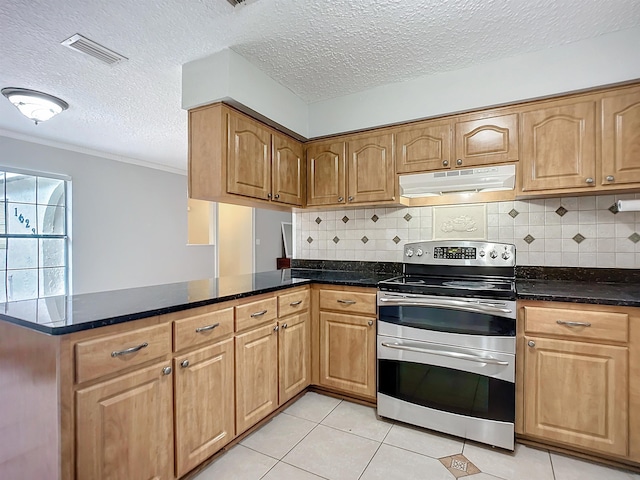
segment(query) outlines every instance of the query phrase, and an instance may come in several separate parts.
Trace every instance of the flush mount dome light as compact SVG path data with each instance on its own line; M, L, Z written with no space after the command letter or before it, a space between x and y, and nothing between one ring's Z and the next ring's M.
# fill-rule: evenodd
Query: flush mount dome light
M36 125L40 122L48 120L59 113L68 108L68 104L64 101L58 98L42 92L26 89L9 87L1 89L1 93L24 115L28 118L34 121Z

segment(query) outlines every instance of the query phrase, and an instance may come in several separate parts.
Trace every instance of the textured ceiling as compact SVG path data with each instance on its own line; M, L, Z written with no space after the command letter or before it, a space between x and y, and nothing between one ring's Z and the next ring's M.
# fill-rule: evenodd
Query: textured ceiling
M516 0L505 2L486 0L433 0L429 1L369 0L251 0L235 9L225 0L104 0L78 1L15 0L0 3L0 41L4 48L0 60L0 87L13 86L37 89L61 97L71 105L69 111L36 127L5 100L0 101L0 129L184 170L186 166L187 114L181 110L181 64L230 47L309 103L423 75L452 70L601 35L640 25L640 2L636 0ZM128 57L128 61L111 67L59 45L61 41L78 32Z

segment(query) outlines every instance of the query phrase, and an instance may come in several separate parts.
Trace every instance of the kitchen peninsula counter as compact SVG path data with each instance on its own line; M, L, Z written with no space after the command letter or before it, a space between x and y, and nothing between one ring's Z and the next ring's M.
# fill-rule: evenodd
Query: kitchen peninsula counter
M161 285L65 296L58 296L0 304L0 320L19 325L51 335L62 335L194 308L312 283L366 287L376 287L377 282L393 275L363 272L303 269L282 270Z

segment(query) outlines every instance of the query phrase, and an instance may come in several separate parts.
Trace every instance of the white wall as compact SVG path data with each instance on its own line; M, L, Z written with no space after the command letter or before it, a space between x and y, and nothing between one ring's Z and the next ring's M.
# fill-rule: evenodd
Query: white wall
M258 272L276 270L276 259L283 256L282 251L282 235L281 222L292 222L292 214L290 213L255 208L255 233L256 241L260 240L260 245L256 245L255 250L255 271Z
M72 265L71 280L74 294L160 284L212 277L215 265L214 248L207 246L187 247L187 180L185 176L107 159L100 157L0 136L0 165L10 167L68 175L72 177Z

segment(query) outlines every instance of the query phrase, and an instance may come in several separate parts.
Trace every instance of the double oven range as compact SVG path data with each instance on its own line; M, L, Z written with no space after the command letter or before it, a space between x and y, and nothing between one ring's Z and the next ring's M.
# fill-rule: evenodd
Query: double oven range
M378 415L511 450L514 446L516 317L515 288L515 247L510 244L468 241L425 241L405 245L402 276L380 282L378 296L377 363L377 395Z

